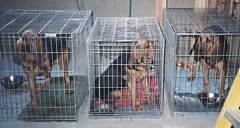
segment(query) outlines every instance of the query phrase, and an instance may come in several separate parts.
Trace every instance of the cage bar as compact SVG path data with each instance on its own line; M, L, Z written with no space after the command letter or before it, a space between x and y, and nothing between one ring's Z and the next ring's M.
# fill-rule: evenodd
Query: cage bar
M201 9L198 8L194 9L166 9L165 12L164 28L163 28L166 41L165 66L165 72L164 83L168 97L170 109L173 115L182 115L207 114L217 114L221 109L230 87L239 67L240 57L239 46L240 48L239 39L239 23L228 14L211 9ZM219 91L220 79L219 72L223 71L227 72L224 75L224 95L219 96ZM207 77L209 87L205 86L209 91L203 90L204 80L204 74L208 74ZM201 57L208 65L207 70L203 70L203 61L198 65L196 60L200 60ZM213 48L212 46L217 46L214 53L206 50L208 52L201 51L202 49ZM194 79L189 78L197 66L198 68L196 78ZM215 68L217 67L216 63L220 63L221 61L224 62L223 68ZM195 53L191 53L191 48L195 48ZM213 62L213 58L219 58ZM199 42L201 42L202 47L198 47L200 46ZM205 38L209 41L204 41ZM207 61L212 60L211 63ZM219 46L215 45L219 43ZM208 73L204 71L210 71Z
M163 81L164 39L157 20L152 17L138 17L134 18L124 17L98 17L95 22L92 30L87 40L87 44L89 64L89 73L88 77L90 93L89 94L90 107L89 112L90 117L96 118L99 117L119 118L128 117L126 118L135 117L157 117L161 115L163 111L162 103L163 93L162 95ZM154 103L150 104L142 97L139 96L144 94L144 90L141 90L142 85L136 82L136 91L138 96L136 96L141 104L141 110L137 112L134 106L132 105L134 100L135 101L129 90L133 84L127 84L125 79L126 72L125 74L126 68L131 65L129 62L130 55L132 54L131 48L138 40L141 40L153 42L153 63L144 65L153 68L147 71L145 76L141 76L149 80L148 84L152 87L151 93L154 98ZM111 94L117 90L121 96L118 96ZM140 53L142 54L148 54L147 53ZM145 49L140 49L140 51Z
M0 73L1 86L0 91L0 120L28 120L38 121L61 120L77 120L78 118L81 106L83 104L88 93L87 78L87 74L86 49L86 39L92 27L92 12L87 10L79 11L74 11L70 10L66 11L60 10L1 10L0 13ZM28 80L33 78L27 78L28 71L24 70L23 65L31 65L36 68L37 64L41 70L41 62L34 63L30 60L26 62L26 57L28 60L30 55L34 54L43 56L46 55L49 60L53 65L49 71L51 75L51 81L49 86L47 86L45 90L41 90L36 93L37 99L36 111L29 111L31 104L31 95ZM17 40L20 39L24 31L29 29L33 29L44 44L42 47L42 51L38 51L34 50L34 46L27 50L27 46L22 46L20 51L16 51L17 47ZM69 73L71 84L71 88L74 92L74 94L70 95L65 94L64 73ZM62 71L56 61L62 61L60 56L67 53L68 57L67 66L69 70ZM35 77L36 88L43 84L46 78L42 73L38 73ZM20 55L24 54L25 56L19 60L25 62L18 65L13 59L14 54ZM15 83L15 82L21 86L11 88L7 88L9 84ZM63 51L66 43L67 51ZM11 80L14 75L18 79ZM35 40L35 37L30 37L31 40ZM10 82L4 80L10 78ZM56 60L54 62L50 60Z

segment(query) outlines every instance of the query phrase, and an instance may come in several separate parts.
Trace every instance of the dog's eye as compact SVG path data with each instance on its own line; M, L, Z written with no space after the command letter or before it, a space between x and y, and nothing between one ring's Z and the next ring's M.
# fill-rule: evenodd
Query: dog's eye
M34 38L31 38L31 42L35 43L34 42Z
M136 49L140 49L140 46L138 45L137 44Z
M201 43L203 39L203 38L201 36L199 39Z
M209 37L206 37L206 42L211 42L211 37L207 36Z

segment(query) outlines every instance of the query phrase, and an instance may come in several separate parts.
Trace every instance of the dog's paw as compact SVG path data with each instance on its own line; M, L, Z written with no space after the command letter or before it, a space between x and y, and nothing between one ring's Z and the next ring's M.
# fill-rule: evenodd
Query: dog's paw
M151 105L154 104L154 100L152 90L151 92L150 88L146 88L144 92L144 97L147 101L147 103Z
M150 105L154 105L155 103L155 99L152 97L151 96L148 100L148 104Z
M192 81L196 78L192 76L191 76L189 78L188 76L188 81Z
M143 110L142 109L141 104L140 106L136 106L135 109L135 111L139 112Z
M207 93L205 94L209 93L209 83L207 82L203 84L203 93Z
M69 95L75 94L74 93L74 91L72 90L66 90L66 94Z
M28 108L28 112L35 112L36 110L36 104L32 103L30 107Z
M136 101L136 104L134 106L135 111L139 111L138 112L142 111L142 107L139 101Z

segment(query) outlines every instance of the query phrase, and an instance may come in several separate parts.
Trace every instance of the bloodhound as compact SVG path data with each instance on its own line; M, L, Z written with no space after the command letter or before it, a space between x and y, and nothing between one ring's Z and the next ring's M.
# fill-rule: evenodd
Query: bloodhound
M136 84L137 82L141 82L144 87L145 96L148 100L149 104L153 102L151 93L149 85L148 86L147 76L152 65L154 60L154 44L152 41L146 40L139 40L135 42L133 42L133 43L130 50L123 52L118 58L113 61L110 65L100 76L95 79L95 88L94 93L93 95L94 99L99 99L103 101L108 104L114 104L117 98L121 97L122 96L122 92L121 90L125 88L129 89L130 91L129 95L132 103L132 105L135 111L141 111L142 108L139 100L136 95Z
M199 68L199 64L201 63L203 68L203 91L204 93L208 93L209 85L209 69L214 69L215 73L215 74L219 75L220 80L219 81L219 94L220 96L224 96L224 84L227 65L226 64L226 57L228 50L228 45L226 36L222 35L218 35L215 33L219 32L220 28L217 26L212 26L205 28L203 31L204 34L199 36L195 36L195 43L191 49L190 51L190 55L194 54L194 59L197 63L197 64L196 68L193 68L192 73L190 77L188 77L188 80L191 81L195 78Z
M37 106L37 98L36 91L45 89L50 83L51 79L50 72L54 63L60 64L59 65L60 69L64 72L64 77L66 92L69 95L73 93L72 89L71 91L70 77L69 79L68 68L68 63L69 59L68 52L69 50L67 46L67 39L64 37L48 37L40 38L40 36L32 29L28 29L22 33L22 35L17 41L15 45L15 51L13 55L13 61L17 64L22 66L27 77L29 88L30 86L31 100L31 105L29 109L29 111L35 111ZM36 87L36 83L35 79L36 75L40 75L38 74L44 74L45 78L44 84L39 87Z

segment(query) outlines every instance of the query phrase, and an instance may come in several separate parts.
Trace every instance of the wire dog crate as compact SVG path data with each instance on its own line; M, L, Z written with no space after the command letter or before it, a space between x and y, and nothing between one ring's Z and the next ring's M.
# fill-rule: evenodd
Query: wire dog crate
M192 115L195 113L199 114L203 113L204 114L208 113L217 114L220 110L226 96L238 69L240 63L239 24L236 20L224 13L209 9L166 9L164 23L164 33L166 40L165 65L165 74L164 83L168 96L169 105L173 115L175 116L180 115ZM224 86L220 89L219 88L222 82ZM225 73L221 72L225 70ZM220 93L220 91L224 94Z
M140 116L144 117L149 116L160 116L162 109L163 66L164 40L163 36L156 18L146 18L106 17L101 17L96 19L92 30L87 40L89 67L89 73L88 78L90 89L90 108L89 113L90 117L108 117L112 118L131 117L136 117ZM152 63L142 63L143 67L148 67L144 75L140 74L141 79L147 80L147 83L149 88L149 92L152 96L153 103L149 103L145 96L143 83L140 79L139 82L132 82L132 84L128 84L126 79L133 79L134 75L128 75L125 70L129 70L133 71L133 68L129 68L128 66L137 68L140 64L129 64L131 54L138 53L147 55L149 52L153 53L152 59ZM146 42L150 43L148 48L153 50L140 53L144 48L140 46L136 47L139 51L137 52L133 52L134 47L132 47L140 41L142 41L144 45ZM140 110L135 109L134 105L134 101L139 102ZM132 89L135 84L136 88ZM136 93L136 97L132 96Z
M92 15L91 11L80 11L46 10L2 10L0 13L0 77L1 84L0 93L0 120L26 120L37 121L60 120L77 120L82 105L88 95L87 76L87 72L86 53L86 39L92 27ZM44 88L40 88L49 77L49 72L51 76L50 84ZM70 78L70 83L71 89L64 87L67 82ZM66 89L72 90L74 93L70 95L65 93ZM31 77L32 67L35 73L35 77ZM64 79L65 74L67 74L69 79ZM36 102L31 101L35 99L34 96L36 97ZM34 82L36 86L31 87ZM18 58L20 64L16 61ZM24 31L28 35L24 35ZM35 81L31 83L27 81ZM33 34L35 30L35 35Z

